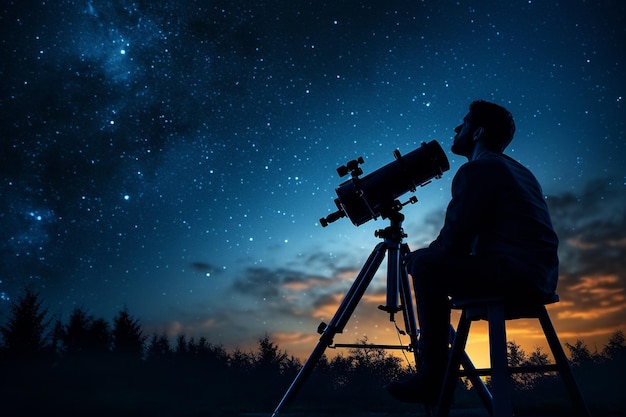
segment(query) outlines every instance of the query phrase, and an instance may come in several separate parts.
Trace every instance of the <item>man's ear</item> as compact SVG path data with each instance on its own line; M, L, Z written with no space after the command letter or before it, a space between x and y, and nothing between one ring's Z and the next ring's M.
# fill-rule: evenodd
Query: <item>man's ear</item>
M472 138L473 141L476 142L481 138L484 133L484 128L480 126L476 128L473 133Z

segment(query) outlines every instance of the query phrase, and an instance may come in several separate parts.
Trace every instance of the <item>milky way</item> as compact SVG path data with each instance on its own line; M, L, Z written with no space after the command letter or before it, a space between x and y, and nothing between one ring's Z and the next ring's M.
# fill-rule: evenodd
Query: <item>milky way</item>
M30 284L40 291L51 314L63 319L77 306L108 320L125 305L149 331L185 332L231 346L249 343L269 332L288 346L330 313L377 241L372 232L385 224L373 221L357 228L345 218L323 229L317 220L334 210L335 188L341 181L334 168L362 154L366 174L393 160L393 149L408 153L423 141L438 140L448 152L454 130L473 99L482 98L504 104L514 115L519 129L508 153L530 168L542 183L561 239L562 296L577 300L580 311L562 311L563 317L586 317L587 325L562 323L569 332L590 335L598 328L605 335L624 322L626 222L624 106L625 5L607 1L573 1L558 5L533 2L414 1L410 2L300 1L96 1L6 2L0 15L1 43L0 125L2 129L1 156L0 313ZM451 171L417 192L420 202L405 209L409 245L417 248L436 236L449 195L450 180L463 161L449 153ZM384 293L383 282L375 284L374 294Z

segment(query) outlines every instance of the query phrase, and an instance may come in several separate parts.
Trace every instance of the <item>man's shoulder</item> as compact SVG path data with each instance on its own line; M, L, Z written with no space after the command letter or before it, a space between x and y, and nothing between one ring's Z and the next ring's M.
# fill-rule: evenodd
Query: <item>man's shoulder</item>
M519 177L534 177L530 171L516 160L504 154L493 153L489 153L474 160L467 162L461 166L457 172L459 179L463 178L467 181L477 181L485 183L488 182L494 184L500 182L507 182Z
M476 160L469 161L461 167L465 170L488 170L509 169L513 167L517 168L524 167L518 161L505 154L493 152L489 152L480 155Z
M511 164L513 160L502 154L493 153L489 153L480 155L480 157L476 159L467 162L462 165L458 170L466 173L470 173L494 170L505 168L507 165Z
M503 154L490 153L490 154L465 163L458 171L459 180L467 184L477 183L484 187L488 185L492 187L501 187L508 188L514 186L514 184L525 184L526 187L533 183L540 187L538 181L530 170L520 163L507 155Z

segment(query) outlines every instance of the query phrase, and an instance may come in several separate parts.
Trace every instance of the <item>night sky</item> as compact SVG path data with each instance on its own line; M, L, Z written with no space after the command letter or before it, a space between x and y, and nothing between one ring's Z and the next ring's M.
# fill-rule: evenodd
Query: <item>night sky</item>
M430 243L441 226L453 175L465 160L448 152L454 132L473 99L486 99L506 106L514 115L518 131L507 153L531 169L542 184L560 240L561 278L558 291L563 301L549 309L562 341L584 340L593 350L626 324L626 103L626 3L615 1L307 1L4 1L0 16L0 181L0 319L4 320L26 284L39 291L51 316L65 321L76 306L109 321L124 307L142 324L144 332L203 337L228 349L251 348L266 334L290 353L306 357L317 340L317 323L328 320L378 240L373 232L388 225L385 220L373 220L357 227L344 218L322 229L318 219L334 211L335 188L342 182L335 168L362 155L366 174L392 161L394 148L406 154L425 141L437 140L447 152L451 167L442 177L416 192L419 203L405 207L407 240L412 250ZM385 283L382 269L341 338L349 344L362 337L381 342L397 338L386 314L375 309L384 299ZM530 351L538 343L534 331L520 325L509 332Z

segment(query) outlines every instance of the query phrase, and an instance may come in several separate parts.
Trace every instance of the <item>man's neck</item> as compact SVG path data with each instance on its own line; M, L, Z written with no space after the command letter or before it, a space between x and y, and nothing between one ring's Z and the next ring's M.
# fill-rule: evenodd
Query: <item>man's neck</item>
M498 153L492 150L491 150L484 145L482 141L478 141L475 146L470 156L468 157L468 161L473 161L478 159L487 154L491 154L495 153L497 154Z

